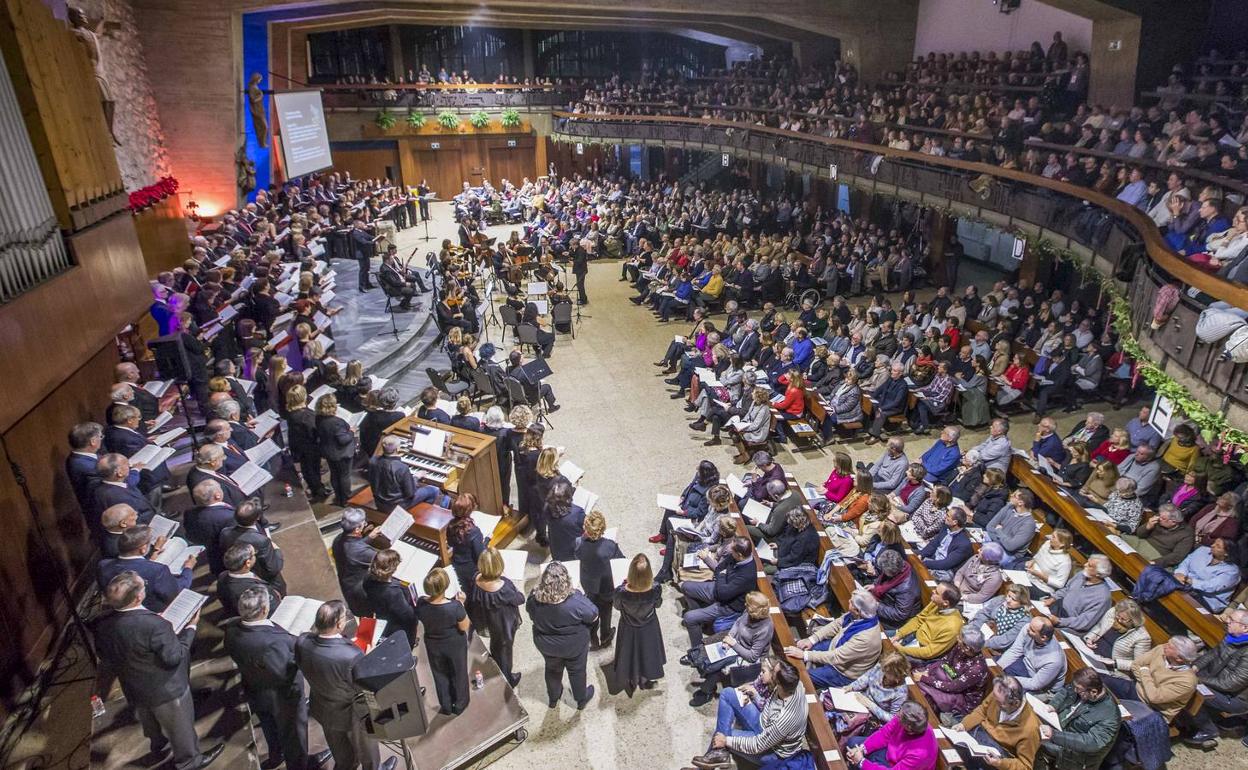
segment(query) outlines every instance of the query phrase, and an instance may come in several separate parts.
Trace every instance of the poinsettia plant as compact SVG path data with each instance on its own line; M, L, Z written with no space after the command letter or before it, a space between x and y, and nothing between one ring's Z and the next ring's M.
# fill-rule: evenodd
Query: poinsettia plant
M163 177L153 184L128 193L128 206L132 214L137 214L177 193L179 183L173 176Z

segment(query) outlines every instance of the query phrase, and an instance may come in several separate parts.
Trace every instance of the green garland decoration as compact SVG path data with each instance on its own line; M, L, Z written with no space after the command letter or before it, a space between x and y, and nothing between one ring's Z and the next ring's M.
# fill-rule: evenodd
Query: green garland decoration
M1135 360L1138 374L1150 388L1172 402L1200 428L1203 438L1223 452L1224 461L1228 461L1236 450L1248 448L1248 433L1231 426L1225 416L1209 409L1185 387L1165 373L1147 354L1137 338L1131 325L1131 304L1112 277L1105 275L1072 251L1058 247L1046 239L1031 239L1020 233L1015 233L1026 241L1030 251L1042 258L1069 264L1078 272L1083 282L1097 285L1109 299L1111 322L1120 339L1124 352ZM1248 452L1242 452L1240 458L1241 463L1248 465Z

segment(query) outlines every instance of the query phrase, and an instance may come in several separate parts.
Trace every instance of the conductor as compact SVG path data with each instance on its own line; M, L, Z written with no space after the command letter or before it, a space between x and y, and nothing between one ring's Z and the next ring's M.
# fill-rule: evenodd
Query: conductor
M359 266L358 290L363 292L374 288L370 278L371 261L374 249L374 240L367 229L367 224L360 218L355 224L350 236L353 255Z

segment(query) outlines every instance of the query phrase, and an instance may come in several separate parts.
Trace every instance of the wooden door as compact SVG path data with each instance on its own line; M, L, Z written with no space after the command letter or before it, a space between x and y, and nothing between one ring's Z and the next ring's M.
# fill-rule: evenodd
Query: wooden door
M490 147L488 157L488 163L489 167L488 176L494 185L501 187L502 181L506 179L518 186L526 176L532 176L532 148L504 147Z
M457 148L441 149L434 150L428 149L414 151L416 183L421 179L427 180L432 190L443 200L448 200L460 192L462 182L469 178L464 173L461 151Z

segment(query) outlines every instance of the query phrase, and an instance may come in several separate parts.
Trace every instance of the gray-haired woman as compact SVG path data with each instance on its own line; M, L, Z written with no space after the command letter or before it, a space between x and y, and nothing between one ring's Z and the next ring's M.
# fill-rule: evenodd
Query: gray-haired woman
M562 681L565 669L578 711L582 709L594 695L594 686L586 686L586 671L591 627L597 622L598 612L593 603L579 591L573 588L567 569L559 561L548 563L526 604L526 609L532 621L534 642L545 661L544 675L550 708L556 708L563 691Z

